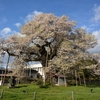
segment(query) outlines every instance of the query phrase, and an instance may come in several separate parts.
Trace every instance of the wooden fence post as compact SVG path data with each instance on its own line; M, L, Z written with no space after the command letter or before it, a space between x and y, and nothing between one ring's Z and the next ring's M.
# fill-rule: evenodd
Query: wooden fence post
M72 100L74 100L74 92L72 90Z
M3 91L4 93L3 89L1 92L0 98L4 97L3 96Z
M34 92L33 100L36 100L36 92Z

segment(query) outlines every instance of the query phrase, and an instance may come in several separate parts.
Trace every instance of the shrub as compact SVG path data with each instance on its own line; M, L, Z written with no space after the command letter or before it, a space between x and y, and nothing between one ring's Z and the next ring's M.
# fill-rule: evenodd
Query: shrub
M37 79L36 85L37 84L38 85L42 85L43 84L43 80L41 79Z
M39 85L40 88L49 88L50 83L49 85L49 83L47 83Z
M24 78L20 78L20 83L23 83L21 84L26 83L31 83L33 80L32 79L27 77L22 77Z
M76 85L76 81L74 80L68 80L68 85L74 85L75 86Z

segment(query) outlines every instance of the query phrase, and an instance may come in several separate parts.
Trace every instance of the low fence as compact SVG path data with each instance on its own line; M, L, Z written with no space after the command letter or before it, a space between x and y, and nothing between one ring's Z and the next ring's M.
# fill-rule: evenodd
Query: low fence
M39 92L34 91L36 92L28 92L27 94L27 91L24 91L20 93L16 92L15 94L15 92L5 91L3 90L4 89L0 90L1 91L0 98L3 98L4 94L18 95L16 96L24 94L23 96L26 95L26 96L30 96L32 98L28 100L76 100L78 99L75 98L78 97L80 94L82 97L77 100L80 100L86 100L85 97L86 96L90 96L88 95L92 96L95 95L95 97L100 96L100 93L83 93L71 91L70 92L56 93L52 92L54 93ZM92 99L87 99L90 100ZM96 100L98 100L97 98Z

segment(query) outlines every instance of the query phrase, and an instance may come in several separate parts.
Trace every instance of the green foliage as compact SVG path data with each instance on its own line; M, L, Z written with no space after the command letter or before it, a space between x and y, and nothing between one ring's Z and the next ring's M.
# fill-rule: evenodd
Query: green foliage
M30 83L33 81L31 78L26 77L22 77L21 79L20 77L20 83L22 84L24 84L27 83L25 84Z
M38 79L37 81L36 79L36 84L38 85L42 85L43 84L43 80L42 79Z
M70 87L70 85L75 86L76 85L76 81L74 80L68 80L68 82L67 82Z
M38 79L36 83L40 88L47 88L51 85L49 84L51 83L47 82L44 84L42 79Z
M48 83L43 84L39 85L40 88L49 88L50 84Z

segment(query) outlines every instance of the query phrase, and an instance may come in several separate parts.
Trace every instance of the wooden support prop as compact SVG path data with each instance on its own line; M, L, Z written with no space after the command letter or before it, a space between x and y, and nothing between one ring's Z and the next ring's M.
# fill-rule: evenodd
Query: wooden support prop
M86 82L84 72L83 73L84 85L86 88Z
M74 92L72 90L72 100L74 100Z
M77 78L77 70L75 70L75 74L76 82L76 87L78 85Z

